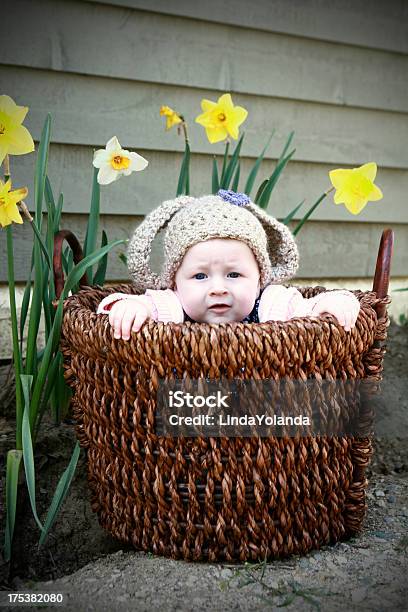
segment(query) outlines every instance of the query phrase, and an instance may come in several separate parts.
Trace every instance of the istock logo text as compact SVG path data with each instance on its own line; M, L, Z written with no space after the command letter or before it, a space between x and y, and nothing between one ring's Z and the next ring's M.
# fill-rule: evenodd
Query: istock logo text
M216 395L210 395L206 397L199 395L194 395L180 391L172 392L174 391L169 391L169 407L179 408L184 406L202 408L200 407L206 406L212 408L220 408L222 407L227 408L230 406L226 403L229 394L223 396L219 390Z

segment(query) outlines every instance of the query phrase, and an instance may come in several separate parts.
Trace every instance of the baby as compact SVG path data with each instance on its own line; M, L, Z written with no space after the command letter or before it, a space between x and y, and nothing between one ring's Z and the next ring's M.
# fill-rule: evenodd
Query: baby
M194 321L207 323L285 321L294 317L315 316L325 313L334 315L347 332L354 326L359 312L359 301L351 292L344 290L325 292L307 300L296 288L279 285L295 275L299 259L297 246L289 229L250 201L248 196L221 189L218 194L196 198L184 196L165 202L150 213L134 233L128 248L128 265L135 289L140 295L114 293L104 298L98 307L97 313L108 314L115 338L129 340L131 332L137 332L148 318L164 322ZM159 277L150 270L149 263L152 243L158 232L166 226L164 241L165 262Z

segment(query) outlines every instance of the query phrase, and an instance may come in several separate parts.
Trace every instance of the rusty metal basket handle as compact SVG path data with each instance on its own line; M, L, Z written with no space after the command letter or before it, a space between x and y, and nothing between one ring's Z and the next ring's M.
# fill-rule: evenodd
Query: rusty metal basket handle
M376 292L378 298L383 298L388 294L391 262L393 251L394 237L394 233L392 229L388 228L388 229L383 230L379 247L373 284L373 291ZM377 311L378 318L381 318L385 316L387 305L379 305Z
M59 299L63 290L64 284L64 275L62 263L62 248L64 240L66 240L72 249L73 255L73 259L75 264L79 263L84 257L80 243L74 234L68 230L61 230L54 236L53 268L56 299ZM89 286L88 278L85 272L78 283L82 287Z

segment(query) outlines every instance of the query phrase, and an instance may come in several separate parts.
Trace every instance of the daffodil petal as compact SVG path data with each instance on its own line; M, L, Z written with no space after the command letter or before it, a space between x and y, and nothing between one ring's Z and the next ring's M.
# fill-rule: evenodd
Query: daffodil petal
M10 203L7 207L7 214L11 220L13 222L21 224L23 223L23 220L19 212L16 204L14 204Z
M106 150L110 153L118 151L121 151L121 146L116 136L114 136L107 142L106 146Z
M148 161L140 155L136 153L132 152L131 152L129 156L130 156L130 163L129 170L132 171L140 171L146 168L148 164Z
M369 201L377 201L383 198L383 194L381 190L375 185L373 185L368 198Z
M104 185L105 185L109 184L118 179L118 172L113 169L110 165L105 165L100 168L97 178L99 184Z
M108 162L109 159L110 161L111 154L109 153L104 149L100 149L94 152L93 165L96 168L100 168L103 164Z
M217 104L221 106L226 110L229 111L232 111L234 107L230 93L226 93L219 97Z
M351 201L347 201L345 202L345 206L350 213L354 215L357 215L364 209L367 204L367 199L356 198Z
M15 105L17 106L16 107L12 115L12 120L18 123L22 123L24 120L26 116L29 109L28 107L20 106Z
M25 186L24 188L20 188L9 193L9 200L12 204L16 204L28 196L28 190Z
M13 130L9 137L9 144L8 153L14 155L20 155L28 153L34 151L34 143L32 138L28 130L24 126L20 125Z
M340 189L343 185L350 175L352 171L351 170L343 169L336 169L329 172L329 177L332 184L335 188L336 189Z
M356 170L372 182L375 180L377 172L377 166L375 162L370 162L365 164L358 168Z
M195 118L195 122L205 127L210 123L211 123L211 114L207 112L205 112Z
M238 138L239 132L238 125L236 124L227 124L227 130L229 134L232 138L236 140Z
M247 118L248 112L246 109L240 106L236 106L233 110L233 116L237 126L241 125L245 120Z
M337 204L345 203L344 192L340 189L336 191L334 195L334 203Z
M212 144L219 142L226 139L228 134L226 129L223 127L217 127L213 128L206 128L206 132L208 140Z
M11 220L7 214L6 213L6 207L4 206L0 206L0 226L3 227L4 227L11 224Z
M7 155L8 149L8 144L4 143L1 142L1 136L0 139L0 166L4 160L5 156Z
M202 99L201 102L201 107L204 112L208 112L212 110L217 104L207 99Z
M10 96L6 95L0 95L0 110L9 115L13 115L18 107L14 101Z

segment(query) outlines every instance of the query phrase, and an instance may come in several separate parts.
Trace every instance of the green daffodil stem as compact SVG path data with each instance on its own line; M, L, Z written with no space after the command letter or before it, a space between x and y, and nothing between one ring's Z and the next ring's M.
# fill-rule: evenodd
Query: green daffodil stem
M14 255L13 250L13 244L12 223L5 227L6 233L7 249L8 271L8 280L11 322L13 349L13 359L15 374L16 396L16 450L22 450L22 428L23 406L23 400L20 375L23 369L22 366L21 353L19 347L18 335L17 316L15 293ZM5 183L10 179L10 170L9 157L7 154L3 162Z
M296 236L304 224L312 214L321 202L330 192L334 190L334 187L331 187L318 198L318 199L305 215L299 223L295 228L292 233Z
M181 125L181 126L183 130L185 142L187 144L189 144L189 141L187 127L187 123L186 123L183 118Z

